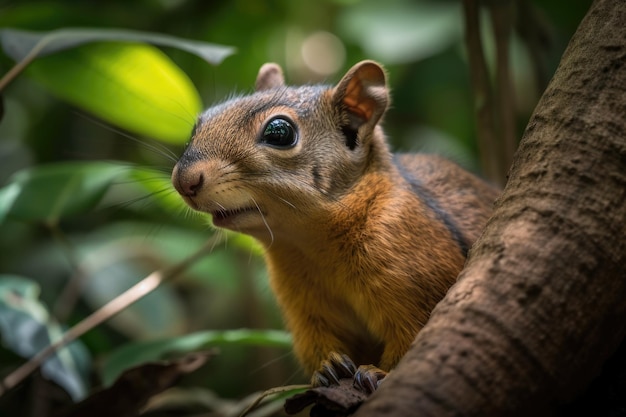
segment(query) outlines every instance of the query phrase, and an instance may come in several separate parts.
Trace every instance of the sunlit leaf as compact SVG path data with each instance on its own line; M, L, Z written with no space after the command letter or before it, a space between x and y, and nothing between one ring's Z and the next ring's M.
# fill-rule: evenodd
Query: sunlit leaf
M20 171L13 176L9 184L0 190L0 222L7 216L15 219L27 221L40 221L52 224L62 218L84 212L94 207L100 200L109 187L124 171L126 167L109 163L99 162L73 162L44 165Z
M228 238L230 243L234 246L251 253L260 256L264 254L265 250L259 242L254 238L250 236L241 233L231 232L224 232L228 234Z
M197 113L201 110L199 95L189 79L168 57L155 48L138 42L177 48L192 53L213 64L218 64L233 52L235 48L161 34L120 29L65 28L49 32L36 32L11 29L0 30L0 41L5 52L23 66L39 57L29 68L29 73L57 96L96 115L109 122L132 132L168 142L181 143L187 139Z
M291 337L287 332L278 330L254 330L242 329L240 330L212 331L199 332L179 337L155 341L151 341L128 344L113 352L107 359L103 367L103 380L105 385L110 385L124 370L142 363L160 360L170 353L186 353L206 349L213 346L236 345L244 345L267 346L285 348L291 348Z
M9 275L0 275L0 331L3 345L17 354L27 359L32 357L62 336L62 328L51 319L46 308L39 300L39 288L37 284L25 278ZM90 360L87 350L78 340L61 349L42 365L42 372L45 377L54 381L68 392L74 400L79 400L85 397L88 389L88 371Z
M235 49L231 47L193 40L180 38L163 34L120 29L70 28L65 28L47 32L38 32L13 29L5 29L0 31L0 40L5 53L16 61L21 61L30 54L34 54L40 57L88 43L103 41L136 42L142 42L157 45L177 48L199 56L208 62L216 65L222 62L225 58L234 53Z
M172 143L183 143L188 140L195 119L202 107L198 92L184 72L157 48L144 44L112 43L98 43L83 46L39 59L31 64L26 72L57 96L115 125L137 134Z

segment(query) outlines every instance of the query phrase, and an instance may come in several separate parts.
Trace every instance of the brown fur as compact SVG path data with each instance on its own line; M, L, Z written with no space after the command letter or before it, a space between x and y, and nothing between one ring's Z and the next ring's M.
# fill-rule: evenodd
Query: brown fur
M199 119L191 142L171 176L178 191L193 208L214 214L214 222L225 211L231 214L221 226L249 234L264 243L271 286L283 311L286 323L293 334L295 351L306 371L313 373L332 350L347 354L358 364L375 364L385 371L393 368L429 317L430 311L454 282L465 260L464 248L468 248L478 236L489 215L498 191L450 162L432 155L391 155L379 124L389 102L384 73L378 64L367 60L354 66L335 87L317 86L285 87L281 69L275 64L265 64L258 75L255 94L232 99L205 112ZM259 141L266 123L279 114L292 120L300 138L294 147L283 149L267 146ZM247 210L244 214L231 215L237 209Z

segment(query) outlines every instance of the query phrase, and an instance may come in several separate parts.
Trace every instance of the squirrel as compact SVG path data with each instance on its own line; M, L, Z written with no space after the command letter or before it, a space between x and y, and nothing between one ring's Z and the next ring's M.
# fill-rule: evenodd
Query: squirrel
M270 284L292 336L297 358L316 386L336 383L340 377L351 376L364 388L372 392L388 371L395 367L463 267L468 251L486 224L499 190L441 156L422 154L392 154L380 123L390 101L384 68L374 61L362 61L353 66L335 86L311 85L294 87L286 85L281 67L270 62L260 67L253 94L236 97L210 108L198 117L189 143L172 171L172 184L191 208L211 214L214 226L253 235L264 246Z

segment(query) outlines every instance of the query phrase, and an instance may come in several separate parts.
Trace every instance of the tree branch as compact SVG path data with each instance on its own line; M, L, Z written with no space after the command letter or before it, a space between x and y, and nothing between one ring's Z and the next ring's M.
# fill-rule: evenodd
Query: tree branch
M357 416L444 416L449 415L482 416L549 415L558 405L571 400L598 374L604 361L626 336L626 282L623 271L626 264L626 41L626 10L621 3L613 0L596 0L571 41L554 76L530 120L511 171L509 181L481 238L473 247L468 262L457 283L433 311L430 321L418 335L412 348L379 389L357 412Z

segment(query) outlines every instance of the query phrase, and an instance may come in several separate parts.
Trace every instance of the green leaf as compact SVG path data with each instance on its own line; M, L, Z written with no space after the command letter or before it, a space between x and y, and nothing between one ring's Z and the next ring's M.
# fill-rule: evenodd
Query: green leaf
M0 190L0 223L7 215L15 219L27 221L42 221L52 225L62 218L80 213L95 207L109 187L126 169L124 166L101 162L71 162L45 165L27 169L14 174L10 183Z
M111 123L135 133L172 143L182 143L186 141L197 114L201 109L199 95L189 79L168 57L155 48L144 44L120 44L119 42L140 42L177 48L194 54L213 64L217 64L233 53L235 48L154 33L117 29L66 28L48 32L36 32L11 29L0 30L0 43L7 54L18 62L15 68L0 81L0 90L34 59L44 57L31 65L29 73L57 96L94 114ZM92 42L101 42L95 45L84 45ZM62 51L60 55L47 56Z
M69 50L37 60L29 66L27 73L58 97L86 110L108 122L134 133L170 143L181 144L188 140L195 118L202 108L198 92L184 72L157 48L144 44L98 43Z
M236 345L244 345L267 346L285 348L291 348L291 337L287 332L278 330L256 330L243 329L239 330L213 331L198 332L179 337L155 341L140 342L126 345L112 353L107 359L103 367L103 381L106 386L111 385L124 370L142 363L161 360L171 353L186 353L206 349L213 346Z
M0 333L2 337L2 342L6 347L22 357L30 358L62 336L63 330L59 325L51 319L45 306L38 300L39 290L37 284L25 278L9 275L0 275ZM54 381L68 392L74 400L80 400L86 396L88 389L88 379L90 359L87 351L79 341L76 341L59 350L56 354L45 361L41 368L44 376Z
M0 41L6 54L18 62L24 60L30 53L40 57L88 43L103 41L134 42L142 42L162 46L172 47L186 51L196 55L210 63L216 65L235 52L234 48L227 46L213 44L205 42L179 38L162 34L119 29L67 28L46 32L38 32L13 29L5 29L0 31Z

